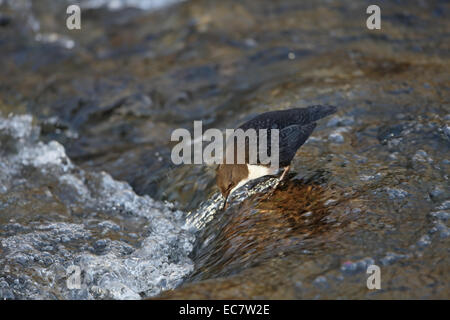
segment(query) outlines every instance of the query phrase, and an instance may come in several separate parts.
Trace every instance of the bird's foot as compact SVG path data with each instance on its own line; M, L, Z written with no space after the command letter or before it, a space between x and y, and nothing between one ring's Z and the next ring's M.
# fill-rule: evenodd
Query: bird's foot
M282 174L276 183L269 192L267 192L265 196L264 195L263 200L267 200L268 199L272 196L283 181L286 175L290 168L290 166L286 166L288 167L285 167Z

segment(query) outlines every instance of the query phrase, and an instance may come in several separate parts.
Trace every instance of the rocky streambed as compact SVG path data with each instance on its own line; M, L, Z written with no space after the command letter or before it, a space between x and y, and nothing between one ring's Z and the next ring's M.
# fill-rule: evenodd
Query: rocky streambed
M449 91L449 4L445 1L396 1L381 3L382 29L366 29L368 1L118 1L114 6L104 1L82 1L82 30L68 30L65 26L67 1L2 1L0 10L0 299L137 299L145 297L170 298L320 298L449 298L450 122ZM215 186L213 166L171 164L171 132L178 128L192 129L194 120L202 120L204 128L234 128L259 112L325 103L338 106L338 114L320 121L313 135L294 157L289 178L269 197L264 197L274 178L264 178L240 190L225 213L218 210L223 202ZM380 266L381 290L367 289L368 265Z

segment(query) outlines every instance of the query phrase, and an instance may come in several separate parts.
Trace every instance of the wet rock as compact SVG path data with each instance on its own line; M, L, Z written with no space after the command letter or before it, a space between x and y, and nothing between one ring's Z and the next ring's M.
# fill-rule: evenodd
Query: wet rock
M334 143L342 143L344 142L344 138L341 133L340 133L334 132L336 133L333 133L328 136L328 140Z
M35 36L35 41L40 42L48 44L52 44L60 46L66 49L70 49L74 48L75 44L75 43L71 38L54 33L46 34L45 34L40 33Z
M341 271L345 274L352 274L361 272L365 272L367 270L368 266L375 264L375 263L374 259L373 259L369 257L359 260L355 261L345 261L341 266Z
M313 283L318 286L321 287L325 288L329 287L327 281L326 277L322 276L320 276L315 279L314 279Z
M444 199L442 198L446 196L446 193L444 189L438 186L437 186L433 188L434 189L430 192L430 196L434 199L432 200L438 201Z
M448 220L450 216L450 213L447 211L443 211L443 210L441 211L435 211L430 213L431 216L445 221L446 220Z
M449 237L450 235L450 229L447 225L440 221L436 221L434 226L431 231L432 232L439 232L439 235L441 239L444 239Z
M327 122L327 126L331 127L340 126L350 126L354 124L355 122L355 120L353 116L344 116L342 117L338 116L334 116Z
M389 199L393 200L398 199L402 199L408 196L409 195L407 191L397 188L385 188L386 193L387 192Z
M450 138L450 126L448 125L447 125L443 127L443 131L448 138Z
M421 247L425 247L431 244L431 239L429 235L425 235L423 236L418 240L417 245Z
M150 116L153 114L151 109L153 106L153 102L149 96L140 94L137 94L127 97L122 101L119 102L120 106L115 113L122 115L131 115L139 117Z
M450 209L450 200L445 200L447 201L442 202L442 204L441 204L436 208L440 210L445 210Z
M418 150L414 155L412 158L413 161L418 162L426 162L430 163L433 162L432 158L429 157L427 153L423 150Z
M385 266L390 265L398 261L398 260L405 259L409 257L408 255L400 254L392 252L388 252L385 257L381 258L380 260L381 264Z
M399 124L396 124L392 126L388 126L380 128L377 135L378 140L383 144L385 144L389 141L395 139L397 140L403 136L402 134L404 130L411 127L411 125L407 123L403 123Z
M102 233L105 233L110 230L115 231L116 231L120 230L120 226L115 223L111 221L105 221L101 222L97 225L103 229Z

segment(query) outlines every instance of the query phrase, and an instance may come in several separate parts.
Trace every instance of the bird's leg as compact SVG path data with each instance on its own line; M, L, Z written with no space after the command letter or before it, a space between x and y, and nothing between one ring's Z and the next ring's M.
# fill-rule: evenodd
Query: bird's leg
M285 167L284 168L282 174L279 179L274 186L271 191L267 194L267 198L269 198L275 191L278 187L281 182L282 182L290 168L290 165L289 165Z
M283 172L281 176L277 185L278 187L278 185L285 177L290 168L290 165L289 165L285 167Z
M290 165L289 165L285 167L284 168L282 174L277 182L273 188L273 190L272 191L276 190L281 182L282 182L290 168Z

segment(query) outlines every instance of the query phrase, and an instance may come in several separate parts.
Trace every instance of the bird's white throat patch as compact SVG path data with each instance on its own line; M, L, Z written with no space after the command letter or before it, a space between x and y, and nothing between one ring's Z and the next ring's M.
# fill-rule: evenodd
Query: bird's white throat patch
M268 175L272 175L277 174L279 170L277 169L272 168L260 165L251 165L247 164L248 172L248 176L242 180L231 190L230 195L236 190L238 189L250 181Z

